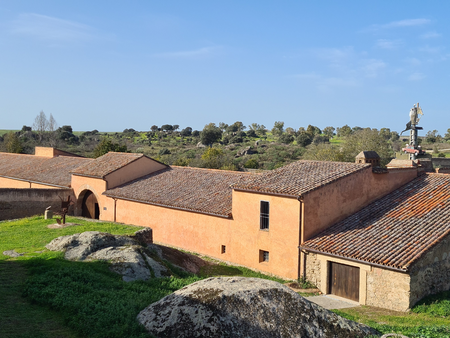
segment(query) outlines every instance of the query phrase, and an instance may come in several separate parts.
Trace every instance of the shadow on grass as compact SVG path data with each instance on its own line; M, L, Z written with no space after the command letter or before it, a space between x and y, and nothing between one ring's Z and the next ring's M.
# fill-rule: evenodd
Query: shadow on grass
M137 314L147 306L180 288L199 279L195 277L179 278L163 278L125 283L119 275L110 271L107 263L97 262L72 262L59 258L49 258L40 257L21 262L7 262L2 265L5 269L9 269L8 265L15 264L21 264L24 276L21 290L16 290L16 295L22 293L28 303L25 307L36 307L43 312L48 311L60 317L64 327L69 328L82 337L104 338L125 337L149 337L148 333L136 320ZM44 337L52 337L44 328ZM5 285L12 283L5 281Z

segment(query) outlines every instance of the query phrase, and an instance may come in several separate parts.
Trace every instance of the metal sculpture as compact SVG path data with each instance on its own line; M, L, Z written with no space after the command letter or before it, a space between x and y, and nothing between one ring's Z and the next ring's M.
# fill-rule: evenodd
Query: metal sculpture
M406 125L406 129L400 133L402 134L409 129L410 131L410 142L406 146L406 147L401 150L405 152L405 154L409 154L409 160L415 160L419 154L420 155L424 154L424 152L418 144L418 134L417 130L422 130L423 128L416 125L419 123L420 118L423 114L422 110L419 106L418 102L416 107L415 103L412 109L411 109L409 114L410 116L410 121Z
M66 214L68 213L70 205L73 205L74 203L69 195L66 202L60 196L61 202L61 212L56 212L54 213L58 215L62 217L60 218L56 218L57 223L61 225L66 223Z

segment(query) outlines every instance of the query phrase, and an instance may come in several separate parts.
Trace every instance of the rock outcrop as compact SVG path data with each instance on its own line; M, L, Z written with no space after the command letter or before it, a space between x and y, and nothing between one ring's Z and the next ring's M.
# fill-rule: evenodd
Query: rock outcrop
M90 231L79 234L58 237L49 243L46 248L53 251L65 251L65 259L75 261L84 261L101 260L111 262L111 270L121 274L123 281L146 280L152 277L170 276L170 272L166 267L148 255L146 248L141 245L137 240L126 236L115 236L108 233L104 233L96 231ZM140 241L144 241L143 237L148 239L149 234L147 231L147 236L141 233L136 236Z
M285 286L276 282L255 278L233 277L211 278L194 283L179 290L144 309L137 317L139 321L149 332L158 337L244 337L267 338L280 337L349 338L364 337L370 335L379 335L376 331L366 326L343 318L305 299Z

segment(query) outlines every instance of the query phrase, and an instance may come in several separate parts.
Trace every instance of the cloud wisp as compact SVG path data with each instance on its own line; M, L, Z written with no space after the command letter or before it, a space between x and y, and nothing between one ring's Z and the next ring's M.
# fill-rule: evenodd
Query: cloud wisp
M219 51L222 47L218 46L214 46L216 47L204 47L192 50L179 51L175 52L170 52L158 53L152 55L155 57L161 58L176 59L197 59L202 58L209 57L213 55Z
M415 19L407 19L395 21L385 24L375 24L369 27L368 30L371 31L376 31L386 29L398 28L409 27L414 27L426 25L432 22L431 21L431 20L423 18L419 18Z
M25 13L20 15L11 23L10 32L15 35L23 36L45 41L62 42L68 42L83 41L91 39L93 36L92 27L75 22L38 14L34 13Z
M408 80L411 81L419 81L425 78L425 75L421 73L417 72L416 73L412 73L412 74L408 76Z
M383 49L394 50L392 49L397 49L403 44L401 40L394 40L382 39L378 39L376 43L376 47Z
M441 37L441 34L438 33L434 31L430 31L420 35L419 37L422 39L432 39Z

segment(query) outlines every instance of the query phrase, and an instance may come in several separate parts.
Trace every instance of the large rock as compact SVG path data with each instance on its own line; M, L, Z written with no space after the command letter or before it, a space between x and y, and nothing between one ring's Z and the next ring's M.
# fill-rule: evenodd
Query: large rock
M86 261L99 260L111 262L111 270L122 275L123 281L146 280L153 277L169 276L170 273L165 266L156 261L147 254L145 248L139 244L137 240L124 236L115 236L108 233L103 233L95 231L89 231L84 233L58 237L49 243L46 248L53 251L65 251L65 259L75 261Z
M232 277L211 278L197 282L183 288L151 305L139 313L138 318L139 322L144 325L149 332L158 337L241 337L270 338L274 337L349 338L364 337L370 335L379 335L376 331L366 326L343 318L305 299L285 286L276 282L254 278Z
M115 236L111 234L94 231L88 231L80 234L77 234L59 237L51 241L46 247L48 249L54 251L65 251L65 259L76 261L84 260L91 254L106 247L116 247L130 245L137 245L138 242L126 236Z

